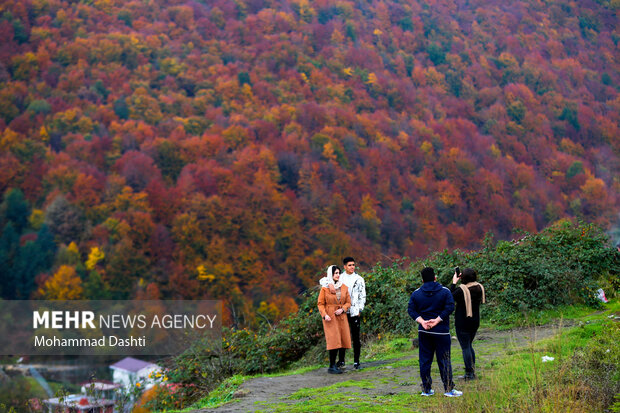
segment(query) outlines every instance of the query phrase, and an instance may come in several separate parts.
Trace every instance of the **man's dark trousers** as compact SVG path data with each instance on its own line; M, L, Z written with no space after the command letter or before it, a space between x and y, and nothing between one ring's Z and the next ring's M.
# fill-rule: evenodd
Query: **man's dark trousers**
M448 392L454 388L452 373L450 354L451 339L449 334L438 334L419 332L419 357L420 371L424 393L430 392L432 384L431 371L431 367L434 355L436 352L439 369L442 381L444 385L445 392Z
M359 363L361 348L360 336L361 324L361 316L350 316L350 314L347 314L350 330L353 350L354 352L354 363Z

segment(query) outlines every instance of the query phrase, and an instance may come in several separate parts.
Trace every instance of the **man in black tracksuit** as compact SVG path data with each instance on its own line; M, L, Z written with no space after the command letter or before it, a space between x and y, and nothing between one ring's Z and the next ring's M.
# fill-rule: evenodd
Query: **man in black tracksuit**
M449 317L455 308L451 291L437 282L433 268L427 267L420 271L424 284L412 293L410 299L408 307L408 313L419 325L418 329L419 345L419 364L423 390L422 395L427 397L435 393L432 389L431 367L435 352L445 391L444 395L450 397L459 396L463 393L454 389L450 356L450 349L451 341L449 329Z

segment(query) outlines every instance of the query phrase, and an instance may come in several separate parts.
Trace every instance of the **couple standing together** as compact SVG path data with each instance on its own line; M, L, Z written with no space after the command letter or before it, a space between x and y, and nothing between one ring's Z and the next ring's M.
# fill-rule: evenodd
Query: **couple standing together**
M351 257L346 257L343 261L344 270L343 274L338 266L332 265L328 267L326 276L319 281L321 288L317 304L322 318L330 364L328 372L332 374L341 374L345 364L345 352L353 343L354 357L353 369L360 369L360 354L361 344L360 340L361 318L360 313L364 308L366 297L365 283L363 278L355 272L355 260Z
M485 294L483 286L476 281L477 276L475 271L470 268L465 268L462 274L457 266L453 276L451 289L447 289L437 282L434 269L426 266L421 272L423 285L412 293L410 299L408 307L408 313L419 325L418 329L419 347L419 364L422 383L422 396L431 396L435 393L432 389L431 366L435 353L445 391L444 395L450 397L459 397L463 393L455 389L452 374L450 350L451 340L449 329L449 316L455 309L456 301L455 326L457 338L462 349L466 375L461 378L468 380L475 379L475 354L472 344L480 323L479 310L480 303L485 301ZM462 283L457 287L459 279Z

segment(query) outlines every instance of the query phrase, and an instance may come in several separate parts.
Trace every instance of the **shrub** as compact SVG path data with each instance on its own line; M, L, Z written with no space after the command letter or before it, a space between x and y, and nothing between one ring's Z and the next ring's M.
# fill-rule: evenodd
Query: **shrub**
M186 405L188 401L194 401L216 387L222 380L235 374L255 374L276 371L301 358L311 348L323 339L322 326L316 305L318 297L318 289L314 289L302 294L302 302L297 313L280 322L276 328L272 328L261 334L247 329L223 329L222 351L219 355L210 350L209 343L196 343L181 355L168 361L168 380L180 386L173 396L186 400L180 405Z
M367 337L386 332L405 336L416 328L406 311L410 294L421 285L420 270L426 266L434 267L438 276L438 281L445 285L451 282L454 266L469 267L477 269L479 281L485 285L488 305L483 306L484 316L500 321L520 318L529 311L549 308L560 305L580 304L597 305L595 293L600 284L609 287L608 295L612 296L619 288L620 256L615 249L609 247L609 240L600 229L592 225L563 220L537 234L525 234L520 240L494 242L492 236L488 235L483 249L471 253L457 250L438 252L423 260L411 263L406 269L404 259L393 262L391 266L376 265L365 277L367 293L366 307L363 312L363 335ZM191 401L205 394L225 378L237 374L253 374L277 371L287 366L324 341L321 321L316 307L318 287L301 294L299 311L263 333L247 330L224 329L222 351L219 355L206 351L199 342L190 350L170 361L170 380L185 385L185 390L177 393Z
M519 319L532 310L548 309L563 305L584 304L597 307L596 291L603 285L610 296L619 288L620 261L618 253L610 247L608 238L601 229L593 225L562 220L537 234L525 234L520 240L494 242L489 234L485 240L485 246L482 250L467 253L459 250L438 252L424 260L412 263L407 269L401 269L403 261L396 262L390 267L376 266L366 275L367 295L367 306L364 312L364 333L374 335L383 332L406 334L410 331L412 324L407 312L408 296L422 284L419 272L424 266L431 266L436 270L438 281L446 286L450 285L455 266L475 268L478 274L478 280L486 287L487 305L482 307L484 316L498 322Z

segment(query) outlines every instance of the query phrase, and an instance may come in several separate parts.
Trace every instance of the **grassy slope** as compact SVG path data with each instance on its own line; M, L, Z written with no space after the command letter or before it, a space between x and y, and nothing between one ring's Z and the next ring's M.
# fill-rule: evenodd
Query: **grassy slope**
M458 387L465 391L465 398L449 399L443 397L423 398L416 392L399 392L399 386L409 385L400 378L357 381L353 380L325 387L300 389L281 402L263 405L268 410L295 412L314 412L342 403L344 397L348 406L366 411L390 412L402 410L463 411L501 410L510 411L558 411L584 411L588 409L587 400L578 398L579 389L566 390L560 383L569 379L570 372L565 361L573 355L576 349L584 347L594 334L601 332L609 314L620 314L620 303L616 300L606 305L603 313L584 307L568 307L531 314L523 320L522 324L540 324L556 319L577 323L575 327L565 330L558 329L558 334L553 338L527 344L518 348L478 342L478 366L482 378L474 383L459 384ZM392 367L409 366L417 370L417 357L411 359L410 337L381 337L364 345L362 357L368 360L402 359L391 364ZM184 411L190 411L199 408L213 408L234 400L233 396L238 387L251 376L235 376L228 379L206 397ZM391 380L394 386L394 394L374 396L368 390L379 384L385 385ZM295 369L272 375L299 374L322 366L313 365ZM462 357L456 343L452 354L453 366L462 365ZM518 326L512 325L487 325L482 326L502 330ZM556 358L553 363L542 363L541 355L550 355ZM434 363L434 377L438 377L437 367ZM460 373L455 367L455 376Z

